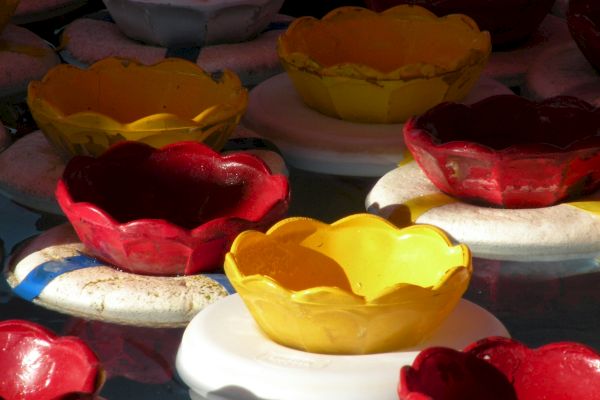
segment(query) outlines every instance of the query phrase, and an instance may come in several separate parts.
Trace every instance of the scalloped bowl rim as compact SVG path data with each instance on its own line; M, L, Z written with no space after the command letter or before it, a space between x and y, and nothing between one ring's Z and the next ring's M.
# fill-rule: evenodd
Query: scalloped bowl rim
M83 71L85 73L95 70L115 61L131 63L138 67L160 70L161 65L182 63L192 65L201 73L214 80L209 73L191 62L180 59L165 59L150 65L143 64L135 60L118 57L110 57L96 62L86 69L69 64L60 64L52 69L40 80L31 81L28 86L28 102L42 105L36 108L37 112L52 120L61 120L69 125L87 129L90 126L79 123L81 118L92 117L106 121L116 128L102 128L101 130L108 132L124 131L133 132L154 132L158 131L165 132L179 130L183 128L200 127L207 125L201 120L211 114L222 110L227 111L227 116L218 120L225 120L243 113L247 105L248 98L247 91L241 83L238 76L232 71L228 69L222 70L222 77L217 81L224 82L228 80L238 81L240 95L236 97L235 102L216 104L203 110L192 119L184 118L173 113L156 113L147 115L127 123L120 122L108 115L93 111L83 111L67 114L44 97L38 96L32 99L30 94L34 87L41 86L56 74L71 70ZM182 125L166 128L137 129L136 125L145 123L153 119L160 121L169 121L178 122Z
M322 76L346 78L355 77L331 73L347 66L358 67L361 71L362 79L368 80L375 79L379 81L409 81L415 79L442 77L447 74L455 73L469 67L479 64L488 57L491 51L490 34L486 31L481 31L473 19L465 14L451 14L440 17L420 6L413 6L404 4L395 6L379 13L364 7L344 6L332 10L320 19L310 16L304 16L293 21L286 32L279 37L277 49L281 61L299 69L303 72L315 74ZM408 67L417 66L435 66L435 64L421 63L405 64L392 71L385 73L365 64L351 63L339 63L328 67L324 67L309 55L304 53L283 51L285 34L298 26L302 27L301 23L327 21L346 11L358 10L371 15L380 15L391 14L396 10L406 8L418 8L420 14L405 14L405 18L417 16L421 19L426 15L429 20L437 20L462 21L464 25L470 27L475 35L486 35L488 40L485 52L472 48L466 50L465 54L457 64L455 69L450 69L430 75L405 76L400 72ZM293 55L298 55L302 58L302 62L292 62ZM473 53L480 56L474 58Z
M412 231L432 232L436 239L443 241L447 248L461 250L463 260L461 264L453 267L447 268L443 275L439 278L436 284L428 287L402 282L387 287L375 296L368 300L363 296L336 287L324 286L319 286L297 291L288 289L280 285L276 280L269 276L257 274L249 275L244 275L239 271L234 253L239 243L246 235L254 233L254 231L242 232L235 240L226 256L226 272L229 265L235 266L233 273L241 279L235 279L241 287L256 283L269 285L281 293L286 293L286 298L290 298L296 304L307 304L324 305L328 303L308 301L302 298L307 295L312 295L319 292L333 294L338 298L344 297L348 300L347 304L353 307L363 307L384 306L396 303L378 303L377 300L394 292L407 288L415 288L422 289L423 297L415 298L415 302L423 298L453 290L448 284L456 276L464 271L470 276L472 272L471 253L468 247L464 244L453 244L448 235L438 227L426 224L418 224L400 228L386 220L371 214L354 214L329 224L307 217L291 217L278 222L262 235L268 236L282 226L299 221L305 221L332 228L354 220L370 219L398 232L405 234Z
M578 148L574 145L583 141L594 138L594 135L586 136L569 144L567 147L562 148L559 146L548 143L540 142L511 145L502 149L495 149L482 143L465 140L453 140L445 142L436 143L434 135L428 130L415 126L419 119L424 118L431 112L435 111L439 108L458 106L468 109L472 114L474 107L483 102L487 102L494 98L507 97L513 97L524 103L537 109L545 105L551 104L554 100L566 97L576 98L571 96L556 96L539 101L535 101L523 98L519 96L510 94L493 95L470 105L452 102L444 102L436 106L420 116L413 116L406 122L403 128L407 135L413 135L425 140L428 145L437 149L450 151L457 150L464 150L468 153L475 153L488 155L513 156L517 153L523 154L522 158L541 156L563 155L573 152L590 149L596 147L600 148L600 126L597 138L598 143L593 145L591 144ZM595 109L588 113L600 112L600 107L595 107L591 104L580 99L577 100L584 102ZM435 119L431 119L435 123Z
M237 217L226 216L213 219L202 224L192 229L187 229L173 223L165 219L153 219L147 218L137 219L121 223L114 219L111 215L95 204L90 202L78 202L74 201L62 176L58 182L56 190L56 198L65 201L65 206L69 210L68 214L72 214L74 210L86 209L92 211L110 223L111 227L115 228L120 231L126 230L130 225L142 226L159 224L165 226L187 238L193 239L198 233L214 225L218 225L224 222L235 221L253 222L254 223L259 222L264 215L255 220L248 219ZM211 152L218 156L219 159L225 161L231 158L245 158L260 161L261 166L260 173L267 174L272 177L282 176L271 172L268 166L260 159L245 153L233 153L225 155L220 154L207 147ZM153 149L153 154L159 152L168 147L176 146L187 142L178 142L164 147L160 149ZM141 144L134 142L127 141L116 145L119 146L128 146L128 143L135 143L136 146ZM97 161L97 158L86 156L77 156L93 159ZM276 203L281 202L280 198ZM268 213L272 208L267 210Z

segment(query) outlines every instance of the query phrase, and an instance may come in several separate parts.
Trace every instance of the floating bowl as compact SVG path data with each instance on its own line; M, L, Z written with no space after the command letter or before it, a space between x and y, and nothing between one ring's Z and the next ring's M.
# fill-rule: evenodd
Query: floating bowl
M0 321L0 363L3 377L0 381L0 398L6 399L35 400L56 400L66 398L77 398L76 394L87 394L91 395L98 392L103 382L103 374L97 357L81 340L75 337L57 337L54 333L39 325L27 321L17 320Z
M0 3L0 33L10 21L12 17L15 12L20 0L2 0Z
M454 15L441 18L421 7L398 6L379 14L363 8L344 7L331 11L320 21L312 17L298 18L279 39L278 52L282 63L306 105L326 115L355 122L376 123L401 123L414 115L418 115L442 101L464 99L477 80L490 54L490 40L487 32L481 32L470 18L463 15Z
M439 16L460 13L465 14L473 18L481 30L490 31L493 46L509 46L519 44L528 38L539 26L551 9L555 0L427 0L365 0L369 8L379 12L400 4L408 4L422 6Z
M34 81L29 85L28 104L39 127L66 159L78 154L98 156L115 143L126 140L138 141L158 148L171 143L188 140L203 142L215 149L221 149L246 109L247 92L236 75L229 71L224 71L221 77L216 80L194 64L180 59L169 59L151 66L145 66L129 60L110 58L96 63L86 70L63 64L51 70L42 81Z
M238 153L222 156L202 144L194 142L182 142L156 149L142 143L126 142L114 146L97 159L83 156L73 158L68 164L56 190L58 203L72 224L80 239L92 254L124 270L134 273L165 276L191 274L222 267L223 258L237 234L246 229L265 229L285 215L289 201L288 179L281 175L272 175L268 167L258 158L248 154Z
M469 346L462 352L446 348L430 348L421 352L411 366L403 367L400 375L399 396L401 400L531 400L547 399L574 400L596 400L600 390L600 355L590 348L577 343L567 342L553 343L533 350L516 341L505 338L494 337L481 340Z
M169 0L102 0L121 31L130 38L161 47L174 47L201 46L222 43L239 43L253 38L266 28L283 4L283 0Z
M595 191L600 187L600 112L588 103L572 97L555 97L536 103L514 95L502 95L491 97L469 106L452 103L441 104L419 117L411 119L404 127L404 138L407 146L423 171L435 186L445 193L468 202L498 207L515 208L545 207Z
M442 231L432 226L422 225L401 229L378 217L367 214L357 214L340 220L330 225L308 218L289 218L278 223L265 234L252 231L244 232L237 237L226 257L225 272L260 327L274 341L286 346L310 352L333 354L362 354L392 351L415 345L427 339L452 311L468 286L472 270L469 249L463 245L453 246Z
M567 22L571 35L586 58L596 70L600 70L600 2L593 0L570 0L567 13Z

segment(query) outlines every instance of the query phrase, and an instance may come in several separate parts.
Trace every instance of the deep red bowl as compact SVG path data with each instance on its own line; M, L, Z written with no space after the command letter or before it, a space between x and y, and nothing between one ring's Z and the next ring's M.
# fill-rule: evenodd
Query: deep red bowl
M474 19L481 30L486 30L490 32L493 45L501 47L515 45L527 39L539 26L552 7L555 0L365 0L368 7L379 12L396 5L403 4L419 5L428 9L439 16L456 13L466 14Z
M571 35L586 58L597 70L600 70L600 1L596 0L570 0L567 15L567 22Z
M221 267L224 256L237 234L248 229L265 230L285 215L289 202L288 180L283 175L273 175L262 160L249 154L239 153L222 156L203 144L195 142L180 142L157 149L137 142L123 142L112 147L98 158L79 156L72 159L67 165L56 191L58 203L72 224L80 239L92 254L124 270L135 273L167 276L197 273Z
M2 369L0 376L0 398L6 399L35 400L56 400L68 397L73 399L84 394L94 394L99 390L103 380L102 370L97 357L80 339L73 337L58 337L46 328L30 322L19 320L7 320L0 323L0 365Z
M514 208L545 207L595 191L600 187L600 111L588 103L573 97L555 97L536 103L514 95L500 95L487 98L470 106L453 103L444 103L433 108L421 116L413 118L406 123L404 129L405 143L425 174L443 192L469 202L499 207Z
M403 367L400 374L399 399L404 400L539 400L543 399L562 400L596 400L600 391L600 354L581 344L569 342L554 343L533 350L514 340L496 337L484 339L469 346L462 352L444 348L430 348L421 352L411 366Z

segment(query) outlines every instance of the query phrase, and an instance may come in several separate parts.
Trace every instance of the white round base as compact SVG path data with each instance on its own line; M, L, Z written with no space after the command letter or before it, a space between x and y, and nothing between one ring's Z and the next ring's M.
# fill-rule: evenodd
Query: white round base
M6 280L15 293L43 307L78 317L111 323L159 328L184 326L205 306L229 294L232 290L223 274L210 274L173 277L144 276L120 271L89 256L70 225L64 224L44 232L15 253L9 261L5 272Z
M543 99L560 95L573 95L596 105L600 105L600 75L594 69L581 52L575 42L551 47L539 55L531 67L527 75L526 89L529 97L536 99Z
M484 70L483 75L497 80L510 87L519 87L525 83L525 78L530 66L539 54L547 48L555 45L572 41L568 28L564 19L549 14L543 21L538 30L531 36L527 42L515 49L504 51L494 51L491 55L488 64Z
M524 209L508 209L483 207L458 201L450 203L437 203L436 199L441 193L429 180L414 161L394 170L379 179L367 196L366 205L367 211L391 219L397 209L420 198L425 211L417 217L415 223L435 225L447 232L455 241L468 245L474 256L494 260L529 261L553 261L592 258L600 255L600 218L591 213L564 203L549 207Z
M206 308L194 318L186 329L178 352L176 364L178 374L191 389L192 399L229 400L264 400L268 399L287 400L330 400L334 399L355 400L375 399L380 400L397 400L397 386L400 367L411 364L421 349L433 346L444 346L460 349L475 341L488 336L508 336L507 330L495 317L483 309L463 299L457 307L431 339L417 347L398 352L353 356L314 354L288 348L271 341L261 332L238 295L232 295Z
M296 92L291 81L286 74L280 74L265 81L251 91L248 108L244 118L244 124L261 136L274 142L282 151L289 164L297 168L319 173L361 177L379 177L396 167L402 160L406 151L402 135L403 124L366 124L350 122L326 116L306 106ZM477 84L464 102L473 103L491 95L512 93L507 87L493 80L483 78Z

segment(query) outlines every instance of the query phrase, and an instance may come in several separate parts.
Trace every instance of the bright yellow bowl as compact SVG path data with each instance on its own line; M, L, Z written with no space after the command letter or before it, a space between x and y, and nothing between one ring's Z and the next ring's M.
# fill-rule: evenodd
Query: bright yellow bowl
M0 33L10 21L19 3L19 0L0 0Z
M356 214L329 225L309 218L290 218L277 223L265 234L255 231L242 232L236 239L226 257L225 272L260 327L273 340L286 346L311 352L333 354L362 354L391 351L415 345L428 338L453 310L468 286L472 271L470 251L465 245L453 246L446 235L438 228L426 225L416 225L401 229L381 218L370 214Z
M159 148L171 143L187 140L203 142L217 150L223 146L239 121L247 106L247 92L236 75L226 70L219 79L215 79L193 63L183 60L169 59L151 66L144 66L134 61L110 58L101 61L84 70L68 65L60 65L51 70L42 80L30 83L28 93L28 103L35 121L48 138L66 158L76 154L98 156L114 143L126 140L137 141Z
M356 7L343 7L333 10L320 21L312 17L303 17L295 20L279 40L278 51L282 63L303 100L308 106L324 114L350 121L372 123L399 123L423 112L443 101L459 101L467 95L477 80L490 54L491 44L488 32L481 32L474 21L466 15L455 14L439 18L420 6L399 5L378 14L367 9Z

